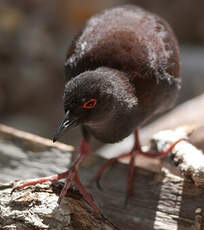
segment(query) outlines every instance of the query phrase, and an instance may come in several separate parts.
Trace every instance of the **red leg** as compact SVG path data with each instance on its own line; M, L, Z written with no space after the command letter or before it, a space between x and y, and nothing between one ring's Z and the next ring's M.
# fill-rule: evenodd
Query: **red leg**
M92 207L95 211L97 213L99 213L99 209L97 205L96 205L91 197L87 192L81 182L79 178L77 173L76 172L75 178L75 182L79 189L81 193L86 199L88 202Z
M62 199L65 197L70 186L73 179L74 179L76 172L77 171L73 168L72 170L72 168L68 171L68 175L66 176L67 178L64 186L62 190L61 191L60 195L58 199L58 204L60 204Z
M136 155L139 154L143 155L147 157L151 157L153 158L163 156L169 153L180 141L185 140L185 138L182 138L178 140L174 143L166 150L165 151L156 153L156 154L144 152L141 149L141 147L138 134L138 130L136 129L134 133L134 139L135 137L134 144L134 145L130 153L123 154L117 157L115 157L107 161L100 169L97 174L96 178L96 182L99 188L101 189L100 180L105 170L113 163L121 159L131 157L130 160L128 172L128 182L127 187L126 204L133 191L134 171L134 166Z
M115 162L116 162L121 159L130 157L131 156L131 152L129 153L120 155L120 156L112 158L109 160L98 170L96 178L96 182L99 189L102 190L101 183L100 185L100 180L105 170Z
M77 158L72 165L68 171L55 175L48 177L39 178L29 181L28 181L21 185L15 187L12 192L16 190L21 189L25 187L30 185L34 185L40 183L51 181L51 182L56 181L63 178L67 178L64 186L59 197L58 203L60 203L63 198L66 194L70 186L72 181L75 180L76 183L79 188L79 189L84 197L97 213L99 212L99 209L91 198L89 194L88 194L80 181L78 176L77 173L80 163L85 159L88 154L89 156L90 150L89 143L83 138L81 142L79 150L79 154Z
M132 151L131 154L130 163L129 161L128 175L128 179L127 186L126 195L125 204L127 205L128 200L129 198L132 194L133 190L134 174L135 168L134 166L135 162L136 154L140 152L137 151Z
M80 164L90 152L90 148L88 142L83 138L81 142L79 150L79 154L77 158L68 171L67 178L64 186L59 197L58 203L60 204L61 201L66 194L70 186L72 181L75 177L77 173L78 169L78 168Z
M112 158L105 163L99 170L96 177L96 182L99 189L102 190L101 183L100 185L100 180L105 170L115 162L119 161L118 160L131 157L130 164L129 162L128 179L127 194L127 198L129 197L132 192L133 179L134 171L134 163L136 155L136 153L137 153L141 152L141 148L140 146L138 134L138 130L135 130L134 135L134 145L132 150L128 153L123 154L117 157Z
M14 192L16 190L18 190L23 189L23 188L31 185L35 185L36 184L50 181L51 182L59 180L68 176L69 171L68 171L55 175L47 177L39 178L34 179L26 182L21 185L14 187L15 188L11 191Z
M155 153L144 152L140 151L140 154L145 156L148 157L154 158L166 155L180 142L184 140L186 140L186 138L181 138L179 139L172 144L169 148L162 152L158 152L154 154Z

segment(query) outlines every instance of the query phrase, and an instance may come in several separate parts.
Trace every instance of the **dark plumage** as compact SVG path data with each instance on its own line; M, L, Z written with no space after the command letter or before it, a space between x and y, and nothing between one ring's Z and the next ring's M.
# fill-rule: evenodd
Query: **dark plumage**
M180 68L178 46L174 35L168 24L161 18L138 7L127 5L106 10L89 19L81 31L74 40L68 52L65 64L66 82L64 98L65 111L70 110L70 116L75 117L91 134L103 142L116 142L127 136L154 114L167 110L173 105L177 96L180 86L179 72ZM83 108L83 103L94 97L97 101L96 105L93 109L87 110Z
M89 137L91 134L103 142L114 143L124 138L134 131L135 137L135 143L131 152L109 160L98 172L97 177L98 182L104 170L113 162L122 158L131 157L128 174L127 199L131 194L132 190L134 166L134 161L137 154L154 157L151 153L146 153L142 152L138 137L138 127L155 114L169 109L174 103L180 88L181 80L179 77L180 68L178 46L176 40L172 31L166 22L158 16L138 7L129 5L110 9L94 16L87 21L84 27L74 40L68 52L65 64L66 82L64 96L65 117L57 131L53 140L56 141L66 128L77 125L81 125L83 134L78 157L68 171L57 175L25 183L17 188L22 188L30 184L41 183L45 181L52 181L64 178L68 178L59 198L59 202L65 196L66 192L69 187L72 180L74 180L81 192L96 212L100 211L86 191L79 179L77 171L80 164L90 152L89 143ZM172 149L180 140L179 140L166 151L156 155L162 156Z

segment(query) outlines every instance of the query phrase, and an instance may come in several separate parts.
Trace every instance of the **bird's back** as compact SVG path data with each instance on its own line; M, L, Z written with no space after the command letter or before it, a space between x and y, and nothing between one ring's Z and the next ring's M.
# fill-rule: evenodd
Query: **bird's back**
M147 114L161 112L166 110L174 104L180 83L179 75L180 69L179 55L177 42L171 29L167 23L158 16L138 7L131 5L126 5L106 10L90 18L73 42L68 52L65 64L66 81L68 81L82 72L104 66L124 72L130 80L135 88L137 96L141 105L141 109L144 109Z
M145 78L145 73L152 69L152 71L163 71L159 69L164 68L170 74L175 77L179 77L179 57L177 43L173 34L167 23L159 17L138 7L128 5L106 10L101 13L89 19L82 30L73 42L71 47L68 52L66 63L67 80L77 75L82 72L102 66L114 68L126 72L136 72Z

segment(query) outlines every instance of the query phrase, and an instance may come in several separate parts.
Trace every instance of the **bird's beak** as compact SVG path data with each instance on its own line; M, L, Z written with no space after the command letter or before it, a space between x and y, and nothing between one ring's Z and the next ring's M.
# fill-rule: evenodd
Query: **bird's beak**
M78 119L71 118L69 110L68 112L66 112L64 120L62 122L58 128L54 137L53 138L53 142L57 141L64 131L68 128L78 125Z

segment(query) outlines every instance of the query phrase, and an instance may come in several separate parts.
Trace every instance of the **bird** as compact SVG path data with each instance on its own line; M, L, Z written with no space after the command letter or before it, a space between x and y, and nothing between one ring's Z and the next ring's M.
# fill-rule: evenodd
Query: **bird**
M123 5L104 10L88 19L83 27L74 38L67 52L65 63L65 85L63 97L65 116L56 132L53 141L57 141L66 129L73 127L80 126L82 131L82 138L79 150L78 156L71 166L67 171L60 174L27 182L17 188L19 189L32 184L41 183L45 181L54 181L62 178L66 178L66 182L59 198L59 203L65 195L70 186L71 182L74 181L83 195L96 212L99 213L99 209L82 184L78 175L78 169L81 162L91 153L90 144L90 139L92 136L104 143L116 143L133 133L135 137L135 142L133 148L129 153L125 153L108 161L98 172L97 177L98 183L105 169L111 164L119 159L129 157L130 161L128 172L127 198L129 198L132 192L134 165L135 158L139 154L152 157L166 155L180 140L177 141L164 152L156 154L146 153L142 151L139 139L138 130L141 126L156 114L167 111L174 105L181 86L180 67L180 57L178 43L173 31L167 22L159 16L135 5Z

